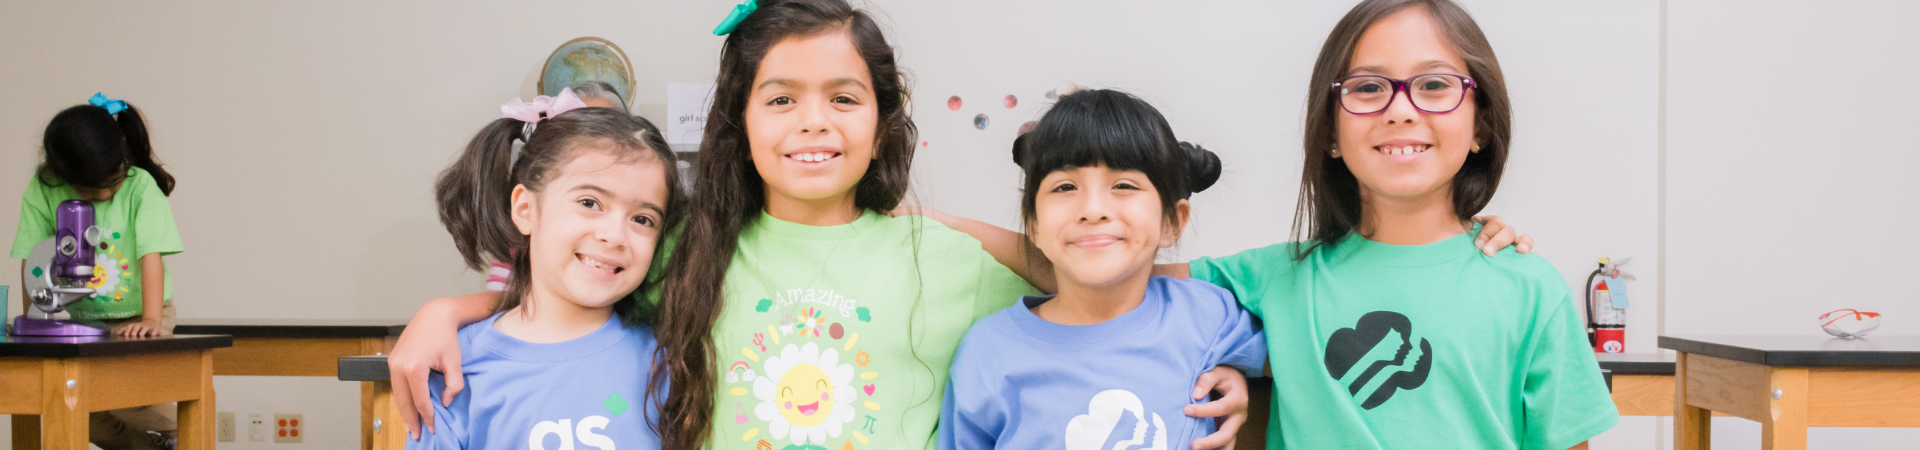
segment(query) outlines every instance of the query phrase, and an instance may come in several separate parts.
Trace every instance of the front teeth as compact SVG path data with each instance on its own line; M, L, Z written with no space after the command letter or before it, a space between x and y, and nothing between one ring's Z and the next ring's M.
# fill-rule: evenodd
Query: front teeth
M580 258L583 263L590 266L611 272L617 273L622 269L611 266L586 256L581 256Z
M803 153L791 155L791 158L805 162L813 162L824 161L831 158L834 155L830 153Z
M1424 152L1432 148L1430 145L1414 145L1410 146L1389 147L1387 146L1378 147L1379 150L1388 155L1410 155Z

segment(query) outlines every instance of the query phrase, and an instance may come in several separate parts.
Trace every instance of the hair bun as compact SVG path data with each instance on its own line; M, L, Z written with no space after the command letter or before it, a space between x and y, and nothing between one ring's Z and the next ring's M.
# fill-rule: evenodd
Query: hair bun
M1182 141L1179 145L1182 151L1187 155L1188 163L1188 187L1190 192L1195 193L1201 192L1210 187L1217 181L1221 173L1221 161L1215 153L1197 145Z
M1017 166L1025 167L1027 135L1023 134L1015 138L1012 147L1012 157Z

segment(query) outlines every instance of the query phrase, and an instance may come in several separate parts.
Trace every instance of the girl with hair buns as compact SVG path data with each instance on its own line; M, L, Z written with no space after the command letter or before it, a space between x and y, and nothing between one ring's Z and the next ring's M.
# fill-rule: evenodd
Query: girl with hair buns
M1183 415L1185 407L1206 402L1183 391L1215 366L1228 366L1257 377L1265 358L1264 337L1228 291L1204 281L1153 276L1155 254L1174 245L1189 219L1189 196L1210 186L1220 175L1220 162L1212 152L1177 140L1159 111L1138 98L1113 90L1092 90L1064 96L1014 148L1025 174L1022 209L1027 239L1051 264L1059 290L1053 296L1032 296L974 323L956 354L944 402L939 445L941 449L1036 448L1105 449L1112 439L1133 439L1152 448L1181 448L1215 432L1213 420ZM1221 429L1238 430L1242 419L1232 417L1219 423Z

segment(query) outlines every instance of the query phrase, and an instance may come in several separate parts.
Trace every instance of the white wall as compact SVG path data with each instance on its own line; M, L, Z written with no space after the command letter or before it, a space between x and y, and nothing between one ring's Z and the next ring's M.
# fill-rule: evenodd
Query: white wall
M188 252L170 258L182 317L406 318L425 299L477 289L481 277L463 272L433 212L428 190L434 176L509 96L531 96L540 62L555 46L577 36L603 36L622 46L637 66L636 113L663 120L666 82L711 82L721 40L709 33L733 1L595 1L526 2L0 2L0 175L0 193L26 185L50 115L98 91L129 100L148 114L159 155L181 182L172 200ZM1920 239L1897 228L1915 220L1917 155L1900 150L1918 94L1898 83L1920 67L1911 48L1920 35L1902 22L1920 9L1903 2L1558 2L1464 0L1495 44L1515 101L1516 142L1501 193L1489 208L1536 237L1541 251L1577 286L1599 256L1635 258L1628 349L1651 352L1662 325L1672 334L1816 334L1811 317L1842 306L1889 313L1882 334L1919 334L1916 306L1895 283L1916 270ZM1195 226L1176 256L1219 255L1287 239L1297 189L1302 91L1314 54L1349 2L982 0L970 2L873 1L915 82L915 110L922 135L916 195L925 204L1004 225L1017 221L1017 172L1006 151L1018 125L1044 110L1044 92L1063 81L1131 90L1166 112L1180 137L1216 150L1228 165L1219 185L1195 197ZM224 410L306 413L314 438L301 446L229 444L222 448L347 448L356 429L355 385L339 381L226 377L216 380ZM1668 448L1667 419L1629 418L1594 445L1604 449ZM1916 439L1913 430L1822 430L1814 431L1814 448L1886 448ZM1718 422L1720 448L1756 448L1757 425ZM1880 74L1887 83L1873 88L1827 87L1852 74ZM17 223L17 197L0 194L0 224ZM984 132L970 123L981 112L993 119ZM1021 99L1014 110L999 106L1008 93ZM964 98L961 111L945 109L951 95Z

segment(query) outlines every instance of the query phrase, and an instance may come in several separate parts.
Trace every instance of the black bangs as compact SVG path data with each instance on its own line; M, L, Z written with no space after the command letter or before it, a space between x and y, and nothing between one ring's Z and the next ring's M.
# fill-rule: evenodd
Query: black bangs
M1149 104L1127 93L1110 90L1090 90L1063 96L1022 141L1024 159L1020 160L1030 190L1051 172L1102 165L1115 170L1131 170L1145 173L1158 191L1180 194L1173 199L1185 198L1186 158L1177 151L1179 147L1164 117Z
M1173 217L1177 203L1213 181L1204 177L1197 183L1189 179L1190 153L1200 153L1216 179L1218 172L1217 159L1204 150L1177 141L1164 117L1145 101L1124 92L1103 89L1082 91L1062 96L1040 120L1033 131L1016 140L1013 153L1024 172L1022 211L1026 224L1035 220L1036 198L1040 184L1051 172L1103 165L1112 170L1142 171L1158 193L1164 217Z

